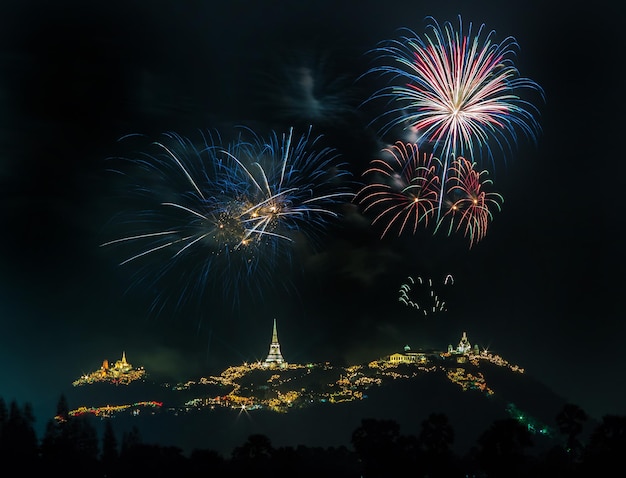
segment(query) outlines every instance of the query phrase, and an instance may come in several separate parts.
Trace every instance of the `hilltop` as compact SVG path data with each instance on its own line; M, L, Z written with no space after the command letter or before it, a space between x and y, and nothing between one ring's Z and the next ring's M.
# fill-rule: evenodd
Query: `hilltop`
M478 437L494 420L513 417L524 423L535 436L537 445L550 443L554 434L554 419L566 402L544 385L526 375L523 369L497 355L471 347L465 333L457 348L449 347L446 352L404 350L366 363L343 367L329 363L303 364L287 364L275 347L270 351L275 360L230 367L215 376L202 377L182 383L155 383L147 376L123 385L101 382L73 388L66 392L73 413L114 420L114 427L122 432L137 425L145 441L173 445L188 451L198 448L215 449L226 455L252 433L268 435L274 445L350 446L351 434L365 417L397 421L403 434L418 434L423 420L432 412L447 414L456 434L454 447L458 453L465 453Z

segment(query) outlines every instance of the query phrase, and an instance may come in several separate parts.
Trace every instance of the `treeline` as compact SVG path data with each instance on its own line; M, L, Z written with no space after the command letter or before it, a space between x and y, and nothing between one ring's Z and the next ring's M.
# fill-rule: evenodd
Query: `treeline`
M136 426L119 437L115 434L111 420L106 420L101 438L88 418L70 416L66 398L62 394L57 405L57 417L47 422L43 437L39 441L34 428L35 419L31 404L8 403L0 397L0 473L2 477L42 476L58 476L87 478L164 477L225 477L242 476L282 478L335 477L373 478L395 476L400 469L406 477L565 477L626 476L623 459L626 455L626 416L607 415L582 439L588 415L575 404L566 404L555 418L559 435L553 445L540 453L533 453L534 435L514 418L494 421L479 437L469 452L460 457L453 451L454 431L445 414L433 413L424 420L418 435L403 435L396 421L364 418L352 434L350 447L273 446L269 437L258 434L250 436L227 457L212 449L196 449L186 456L180 448L144 442Z

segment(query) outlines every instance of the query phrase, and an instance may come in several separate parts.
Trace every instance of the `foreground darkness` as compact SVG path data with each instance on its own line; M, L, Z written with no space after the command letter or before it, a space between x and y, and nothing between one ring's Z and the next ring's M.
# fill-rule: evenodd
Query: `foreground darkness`
M0 458L2 465L2 476L34 476L42 473L75 477L119 477L146 476L211 477L252 475L257 476L292 477L340 476L345 477L386 477L394 470L404 470L417 477L509 477L602 476L621 465L621 458L626 449L626 416L605 415L600 423L590 430L584 430L589 416L575 404L566 404L555 418L559 434L551 447L544 451L536 452L533 435L515 419L496 420L481 434L469 452L459 457L452 449L455 433L445 414L433 413L422 423L422 428L417 436L403 434L398 423L393 420L364 418L352 434L350 447L309 447L301 445L274 447L269 436L261 434L252 434L227 457L212 449L196 449L187 455L180 448L150 443L136 427L118 437L111 420L107 420L101 438L89 418L70 416L66 396L60 395L56 418L48 421L43 437L38 439L33 426L35 420L30 403L20 404L14 400L8 403L0 397Z

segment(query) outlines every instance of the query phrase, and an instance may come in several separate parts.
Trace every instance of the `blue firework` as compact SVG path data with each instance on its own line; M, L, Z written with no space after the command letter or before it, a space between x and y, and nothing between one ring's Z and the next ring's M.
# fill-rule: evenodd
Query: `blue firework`
M122 158L122 165L115 170L130 181L131 203L137 206L120 214L113 223L120 228L117 236L102 245L120 247L124 255L121 265L134 268L134 283L146 286L158 293L153 306L159 309L171 300L177 308L191 298L203 299L213 289L237 304L242 295L262 293L264 286L288 285L288 274L281 267L292 266L300 248L318 247L328 227L339 216L340 204L352 200L348 179L350 175L335 149L321 145L321 136L311 137L311 129L299 136L294 136L293 128L283 135L273 131L266 139L248 128L240 128L234 141L224 144L218 132L203 134L199 144L175 133L164 133L160 139L149 144L149 150Z

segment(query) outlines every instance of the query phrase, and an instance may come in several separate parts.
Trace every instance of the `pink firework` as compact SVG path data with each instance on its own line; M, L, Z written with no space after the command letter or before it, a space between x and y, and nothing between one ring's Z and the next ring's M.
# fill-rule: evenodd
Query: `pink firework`
M444 197L442 201L442 215L437 227L438 229L443 223L448 224L448 234L455 232L463 232L464 236L469 238L470 248L485 237L488 225L492 218L491 208L495 208L500 211L503 200L501 194L485 191L485 186L491 185L491 180L484 178L488 171L477 172L475 168L477 164L459 156L453 161L449 170L449 175L444 187Z
M473 34L471 22L464 33L460 15L458 30L449 21L440 26L431 16L427 33L421 37L405 28L406 35L381 45L373 51L384 63L373 68L368 72L390 77L390 84L375 93L370 99L385 98L391 108L374 120L383 122L383 134L398 126L411 130L418 136L420 145L424 143L432 145L434 154L438 156L446 167L458 156L465 156L475 160L481 150L493 161L492 149L511 150L520 133L534 140L540 128L535 118L537 108L519 96L521 91L535 90L542 97L544 92L533 80L521 77L513 61L518 49L517 41L509 36L500 43L494 42L494 31L483 36L484 24Z
M376 215L373 220L372 225L382 221L385 225L381 235L381 240L393 227L398 228L398 237L408 228L415 234L419 224L423 224L425 228L438 209L439 193L441 189L439 170L441 166L439 160L431 155L420 154L417 144L398 142L382 151L389 155L389 159L375 159L370 162L370 167L362 175L374 178L356 194L355 201L364 206L364 212L374 211Z

